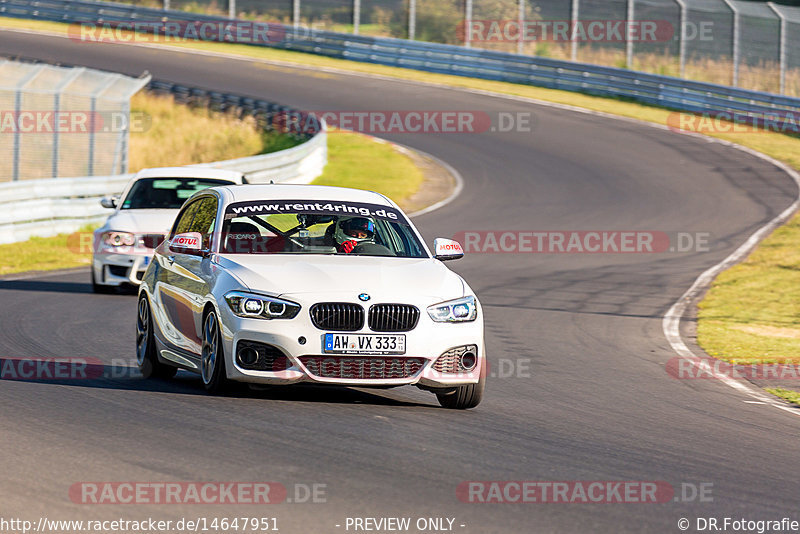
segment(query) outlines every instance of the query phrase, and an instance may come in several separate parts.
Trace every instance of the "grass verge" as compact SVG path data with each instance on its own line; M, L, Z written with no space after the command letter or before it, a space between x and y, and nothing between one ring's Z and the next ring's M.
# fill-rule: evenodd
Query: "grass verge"
M131 173L148 167L178 166L237 158L273 151L276 144L283 143L291 146L297 143L290 137L276 134L264 134L258 131L254 120L242 120L231 115L175 103L171 97L139 91L131 100L132 116L143 116L142 127L131 132L129 157Z
M0 275L31 271L44 271L85 266L91 264L91 254L81 253L68 247L69 234L61 234L53 237L34 237L24 242L0 245ZM92 226L85 226L78 232L90 232L95 228Z
M794 404L800 405L800 392L794 391L789 390L781 388L765 388L766 391L785 400Z
M746 261L722 274L713 284L699 309L698 342L710 355L733 362L799 361L800 357L800 323L797 319L800 273L798 251L800 247L800 220L796 218L766 239ZM415 71L406 69L355 62L296 52L242 45L205 42L168 43L169 46L229 54L274 62L256 64L256 68L279 71L286 68L279 63L318 67L430 83L452 87L494 92L579 107L664 125L669 124L670 110L619 100L530 86ZM800 138L773 132L756 131L748 133L707 133L712 137L750 147L800 170ZM2 26L66 33L66 24L10 19L1 19ZM338 75L330 71L308 70L308 77L328 78Z
M329 144L329 162L323 174L315 180L314 184L373 190L385 195L404 207L407 199L418 190L423 180L423 174L408 156L398 152L391 144L377 140L361 134L334 131L328 136Z
M800 363L800 219L796 216L785 225L774 232L743 262L720 274L713 283L698 309L697 339L701 347L712 356L736 364L779 363Z

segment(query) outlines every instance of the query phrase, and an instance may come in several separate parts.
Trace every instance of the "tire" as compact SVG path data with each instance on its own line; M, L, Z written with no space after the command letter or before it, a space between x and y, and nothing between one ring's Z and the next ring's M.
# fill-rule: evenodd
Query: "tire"
M470 409L475 407L481 402L485 388L486 372L486 362L485 357L481 359L481 373L478 383L459 386L445 393L436 393L438 401L442 407L450 409Z
M112 286L102 285L97 283L95 277L95 271L93 266L91 269L91 277L92 289L94 293L101 294L109 294L114 292L115 288Z
M140 371L145 379L156 378L171 378L177 373L177 368L159 362L157 357L154 336L152 316L148 299L145 295L139 297L137 312L136 339L137 345L137 363Z
M202 346L200 368L203 384L208 394L217 395L226 393L230 388L230 384L226 374L224 353L218 319L215 310L210 310L205 316L203 323Z

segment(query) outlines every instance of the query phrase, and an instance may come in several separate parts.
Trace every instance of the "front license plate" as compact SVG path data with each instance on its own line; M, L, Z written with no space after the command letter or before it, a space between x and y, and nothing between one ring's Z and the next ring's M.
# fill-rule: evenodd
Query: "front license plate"
M325 333L323 352L327 353L348 354L405 354L405 335L339 334Z

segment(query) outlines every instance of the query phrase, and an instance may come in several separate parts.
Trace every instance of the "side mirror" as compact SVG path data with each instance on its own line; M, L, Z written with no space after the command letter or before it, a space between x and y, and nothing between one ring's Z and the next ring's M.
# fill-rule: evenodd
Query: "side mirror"
M434 241L434 257L441 261L446 261L460 259L465 255L462 246L456 241L443 238L436 238Z
M102 207L110 209L113 209L117 207L118 197L114 196L110 197L106 197L101 199L100 203Z
M197 232L188 232L186 233L177 234L169 241L169 249L174 252L185 254L201 256L205 254L202 248L203 242L201 234Z

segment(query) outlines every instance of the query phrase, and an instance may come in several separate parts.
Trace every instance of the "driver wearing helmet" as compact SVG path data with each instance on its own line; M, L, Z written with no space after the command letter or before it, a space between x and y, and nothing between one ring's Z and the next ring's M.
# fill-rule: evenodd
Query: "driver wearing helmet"
M336 242L338 251L342 253L349 254L360 244L373 241L375 227L374 223L371 219L363 217L352 217L354 218L342 219L335 223L334 238Z

